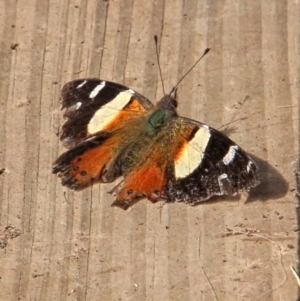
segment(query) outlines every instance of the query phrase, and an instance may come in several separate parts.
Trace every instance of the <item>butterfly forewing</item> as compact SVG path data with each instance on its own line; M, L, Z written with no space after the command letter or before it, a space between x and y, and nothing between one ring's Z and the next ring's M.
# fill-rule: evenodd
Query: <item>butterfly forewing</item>
M107 81L96 79L82 79L68 82L62 89L61 97L62 107L65 111L64 116L67 120L63 126L62 131L61 139L66 147L70 148L101 131L109 120L114 120L118 113L120 111L134 99L136 100L126 112L134 111L130 118L132 119L137 118L153 106L151 102L138 93L122 85Z
M172 200L174 199L192 204L207 200L214 195L234 195L243 191L248 191L251 187L255 187L259 183L257 175L257 167L253 160L237 145L227 137L218 131L208 126L186 118L179 118L180 124L185 124L194 129L192 135L184 137L187 141L174 163L174 169L175 181L170 181L166 189L168 197Z

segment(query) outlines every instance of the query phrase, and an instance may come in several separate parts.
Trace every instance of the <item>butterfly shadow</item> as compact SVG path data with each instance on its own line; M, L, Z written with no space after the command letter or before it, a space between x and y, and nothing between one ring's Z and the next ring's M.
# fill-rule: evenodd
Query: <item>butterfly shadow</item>
M256 163L258 167L258 173L260 184L254 188L251 189L248 195L246 202L247 203L255 201L264 201L278 199L284 197L287 193L289 189L289 184L279 172L276 168L271 165L266 161L252 155L249 155Z
M284 178L276 169L276 168L271 165L266 161L259 158L251 154L248 154L254 161L258 167L258 175L260 183L259 185L249 191L248 196L246 202L247 203L255 201L264 201L268 200L281 198L287 194L289 188L289 184ZM228 126L221 131L224 135L228 136L237 131L235 127ZM232 196L224 196L225 200L230 198L232 201ZM239 199L238 195L233 197Z

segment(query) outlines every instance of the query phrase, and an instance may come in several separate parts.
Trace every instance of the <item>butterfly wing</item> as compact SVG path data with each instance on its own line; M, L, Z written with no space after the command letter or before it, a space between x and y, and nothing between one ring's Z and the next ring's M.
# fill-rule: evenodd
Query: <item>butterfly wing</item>
M168 201L182 201L193 204L204 201L215 195L234 194L248 190L258 184L257 173L257 168L254 162L243 150L227 137L206 125L186 118L177 117L171 119L166 126L159 134L142 162L129 173L122 184L114 191L117 195L114 205L121 207L125 209L138 197L145 196L150 200L155 201L162 198Z
M120 175L121 171L119 167L113 164L114 160L118 157L123 148L131 142L136 137L139 125L142 123L153 106L151 102L138 93L124 86L115 83L94 79L84 79L73 81L65 85L62 90L62 105L66 110L64 114L67 120L63 127L61 138L65 146L71 148L59 157L54 163L53 172L58 174L62 179L62 184L67 186L72 189L78 190L90 185L93 181L110 182ZM106 172L110 169L109 173Z
M193 129L192 134L183 136L186 142L177 156L174 162L174 179L167 184L166 191L167 199L172 200L184 201L190 204L194 204L208 199L215 195L235 195L258 185L257 167L254 161L237 145L230 139L218 131L208 126L190 119L184 118L178 118L179 123L185 128L186 127Z
M112 82L96 79L79 79L67 83L62 89L61 96L62 108L65 109L64 117L67 119L62 129L61 139L65 147L70 148L80 143L86 139L97 134L101 131L112 131L121 127L130 119L132 120L144 114L154 106L151 102L140 94L125 86ZM122 112L124 108L127 108L126 114ZM115 121L114 125L111 121Z
M60 156L54 163L53 173L58 173L62 180L62 184L76 190L86 187L95 181L110 182L122 174L125 178L114 190L117 196L113 205L119 206L125 209L137 198L144 196L153 201L164 199L168 201L182 201L193 204L206 200L215 195L230 194L234 195L242 191L246 191L258 184L257 173L257 167L251 158L238 146L232 141L221 133L201 123L185 118L172 116L155 136L150 139L145 137L146 133L140 130L146 124L154 107L150 101L136 92L121 85L96 79L84 79L70 82L62 88L62 102L67 120L63 127L61 139L69 150Z

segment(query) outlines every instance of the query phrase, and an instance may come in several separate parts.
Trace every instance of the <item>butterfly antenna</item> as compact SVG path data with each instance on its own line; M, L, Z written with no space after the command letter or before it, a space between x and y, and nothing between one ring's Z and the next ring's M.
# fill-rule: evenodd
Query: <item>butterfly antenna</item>
M210 48L206 48L206 49L199 59L193 64L193 65L182 77L174 87L172 90L172 91L176 89L176 88L183 80L192 70L199 62L210 50Z
M157 64L158 64L159 72L161 80L163 92L164 95L166 95L165 91L164 86L162 75L160 63L159 59L158 44L158 40L157 35L154 35L155 46L156 50Z

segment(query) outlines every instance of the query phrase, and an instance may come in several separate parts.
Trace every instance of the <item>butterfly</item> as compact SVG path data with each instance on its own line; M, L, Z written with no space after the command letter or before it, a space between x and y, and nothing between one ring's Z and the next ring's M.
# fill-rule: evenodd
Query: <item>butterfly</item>
M61 98L62 106L66 120L62 128L61 142L68 150L64 153L54 162L53 173L57 174L62 180L62 184L74 190L80 190L96 182L105 183L110 183L121 177L120 181L111 192L116 197L112 205L126 209L140 198L145 197L152 201L164 200L168 202L180 201L193 205L207 200L216 195L235 195L243 191L247 191L258 184L258 169L255 163L241 148L225 135L205 124L188 118L180 117L177 112L176 88L174 88L155 105L139 93L121 84L103 80L86 78L71 81L62 87Z

